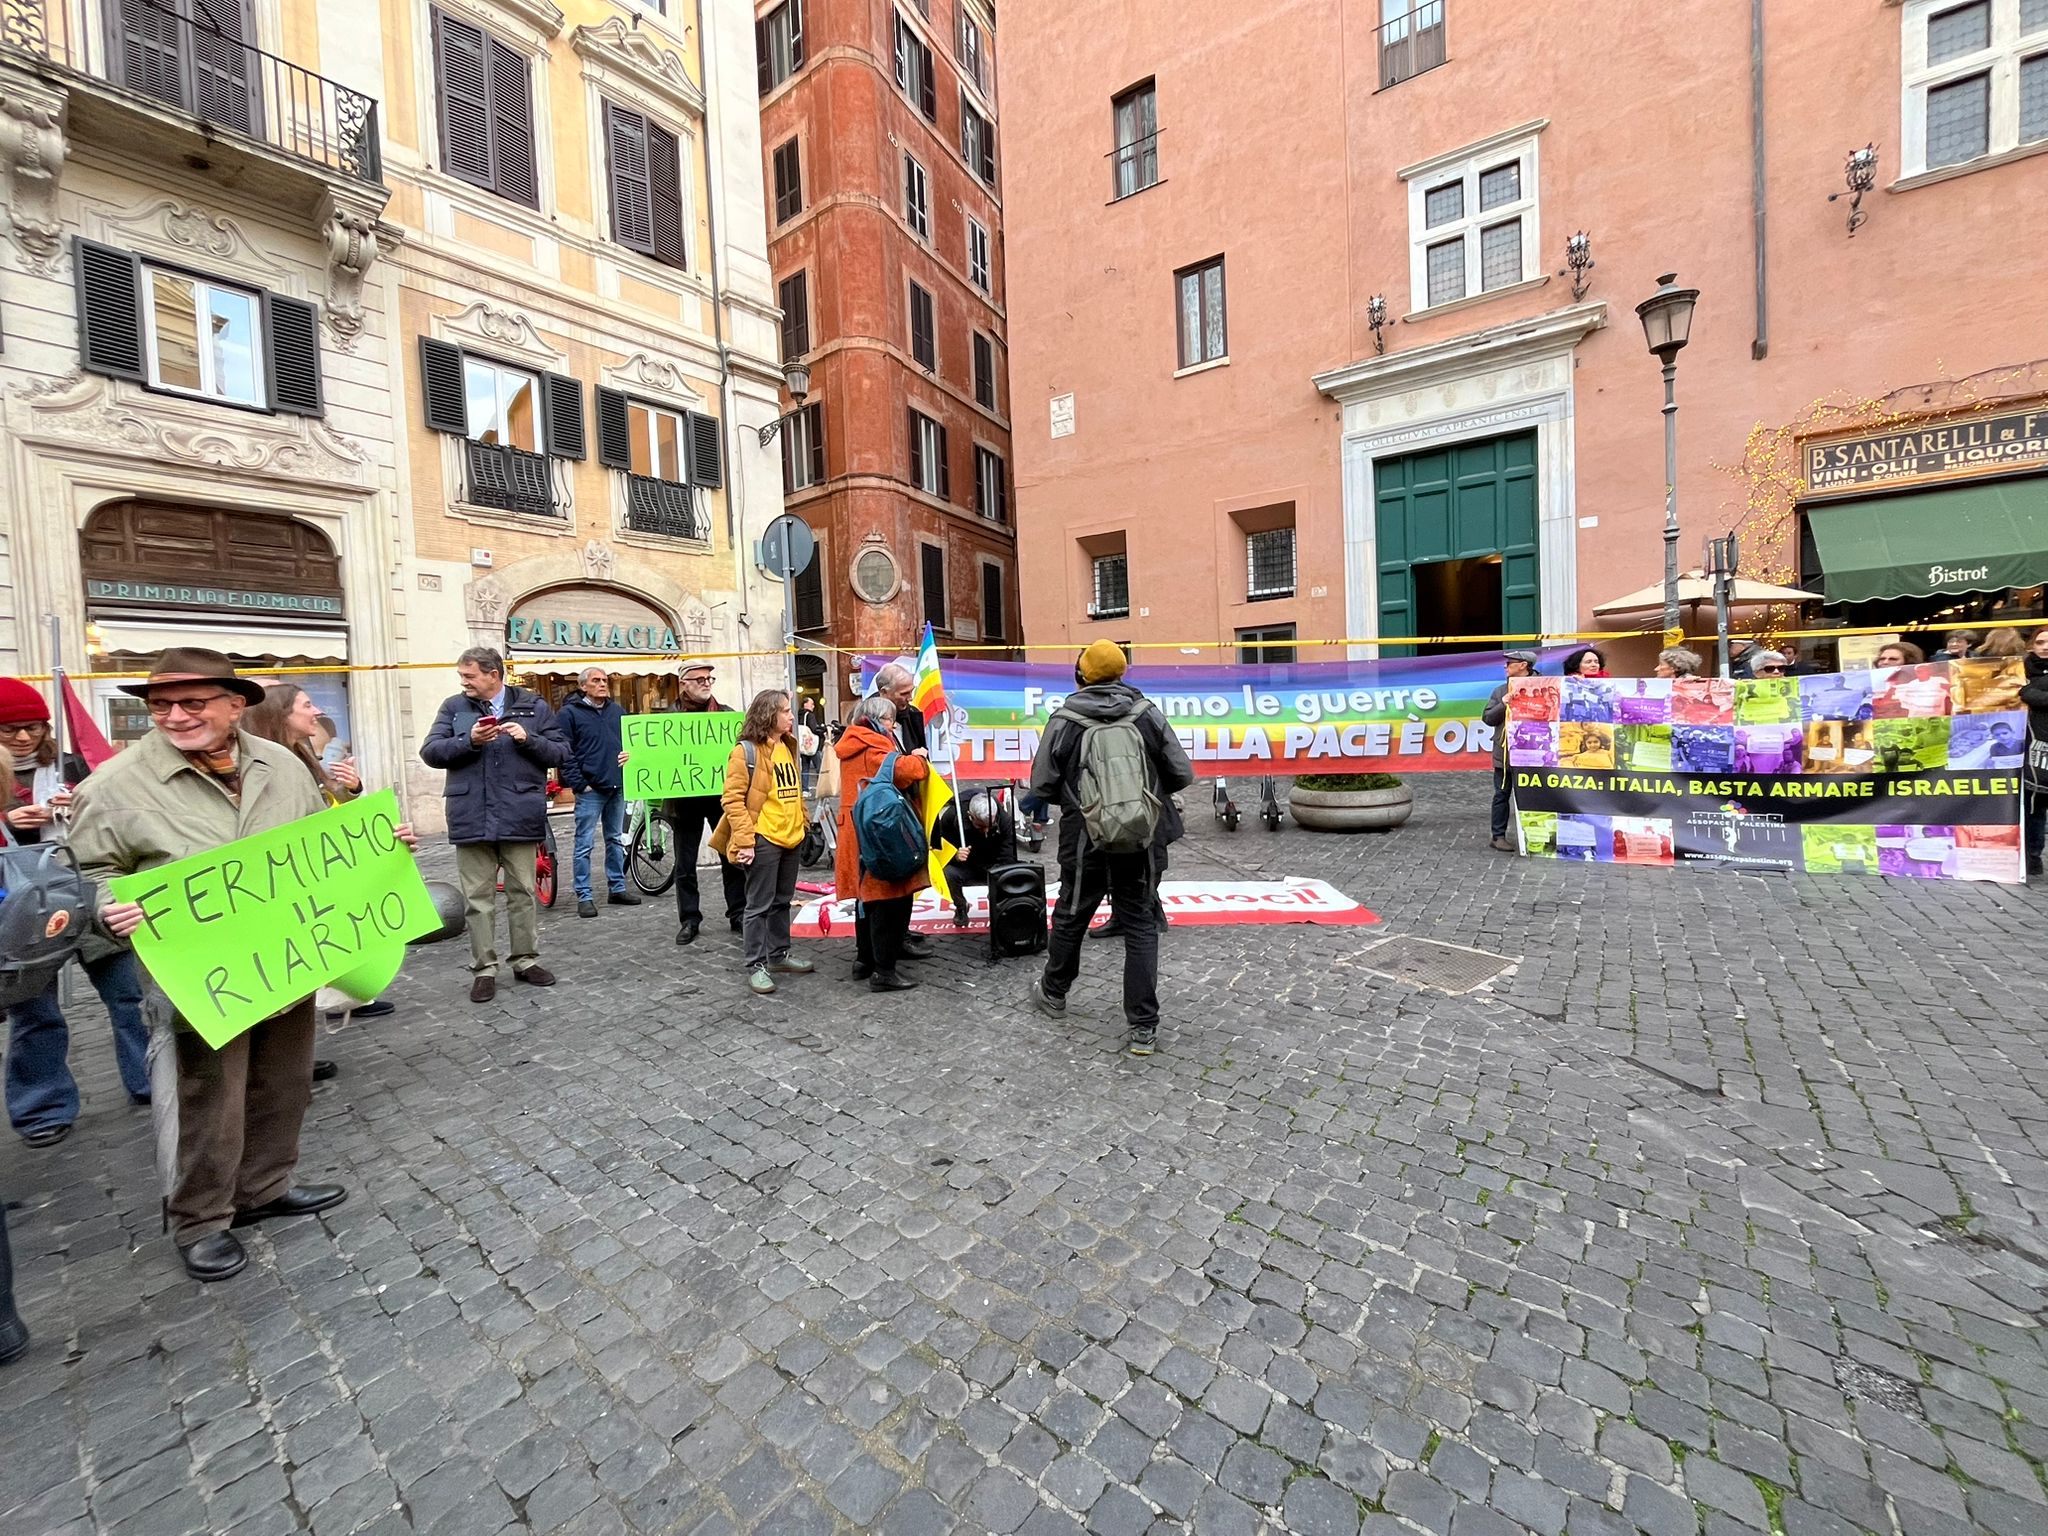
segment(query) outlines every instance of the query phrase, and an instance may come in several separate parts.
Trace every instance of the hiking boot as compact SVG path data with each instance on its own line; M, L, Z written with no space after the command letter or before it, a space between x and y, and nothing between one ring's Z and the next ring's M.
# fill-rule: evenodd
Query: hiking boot
M1148 1057L1154 1054L1157 1037L1157 1026L1139 1026L1130 1028L1127 1039L1127 1053L1134 1057Z
M763 967L753 971L748 980L749 989L756 995L768 995L777 992L777 984L767 968Z
M1042 975L1031 983L1030 994L1033 1002L1040 1012L1051 1018L1058 1019L1064 1017L1067 1011L1067 1003L1065 997L1055 997L1045 991Z

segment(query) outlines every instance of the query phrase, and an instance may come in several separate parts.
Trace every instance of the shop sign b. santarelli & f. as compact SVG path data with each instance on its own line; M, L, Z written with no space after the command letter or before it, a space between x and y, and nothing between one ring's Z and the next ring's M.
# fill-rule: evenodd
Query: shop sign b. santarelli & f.
M1811 442L1803 447L1807 493L1816 498L2048 466L2048 408L1978 416L1904 429Z

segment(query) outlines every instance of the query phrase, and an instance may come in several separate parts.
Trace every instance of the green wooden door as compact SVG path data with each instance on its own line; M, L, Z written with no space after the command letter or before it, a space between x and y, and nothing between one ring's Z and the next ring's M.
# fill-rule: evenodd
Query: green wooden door
M1378 634L1399 635L1445 632L1436 615L1419 611L1413 567L1438 562L1499 557L1501 582L1499 633L1530 633L1540 628L1535 458L1536 438L1534 431L1377 461L1375 475L1378 578ZM1412 656L1414 646L1387 646L1382 656Z

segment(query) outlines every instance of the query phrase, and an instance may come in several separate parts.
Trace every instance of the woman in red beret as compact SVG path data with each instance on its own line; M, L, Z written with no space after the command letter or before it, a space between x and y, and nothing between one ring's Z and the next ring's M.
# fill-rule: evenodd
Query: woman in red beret
M23 846L63 838L73 788L91 771L81 758L58 754L48 704L39 690L18 678L0 678L0 841ZM68 1063L69 1031L58 1002L58 983L54 977L42 994L7 1010L9 1039L3 1088L10 1123L29 1147L48 1147L67 1136L79 1112L79 1092ZM142 973L131 948L90 933L80 953L81 963L112 1019L119 1073L133 1103L149 1103L150 1083L145 1062L147 1033L142 1014Z

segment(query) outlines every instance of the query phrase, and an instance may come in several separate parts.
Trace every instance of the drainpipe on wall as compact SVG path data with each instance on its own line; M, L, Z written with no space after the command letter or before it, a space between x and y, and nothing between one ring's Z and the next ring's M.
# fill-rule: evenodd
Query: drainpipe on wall
M1763 360L1768 351L1765 130L1764 0L1751 0L1752 174L1752 211L1754 254L1755 334L1752 344L1752 360Z
M728 534L733 546L738 610L736 621L736 649L749 649L751 622L749 605L748 552L744 516L744 473L736 399L732 386L732 367L724 333L722 288L719 275L723 257L718 239L716 206L719 199L716 151L717 134L712 130L709 113L719 102L714 83L714 51L706 28L704 0L695 0L695 15L707 116L704 148L707 189L706 213L711 256L709 273L713 299L714 339L720 366L721 415L731 446L726 455L729 465L727 509ZM735 674L744 671L736 658Z

